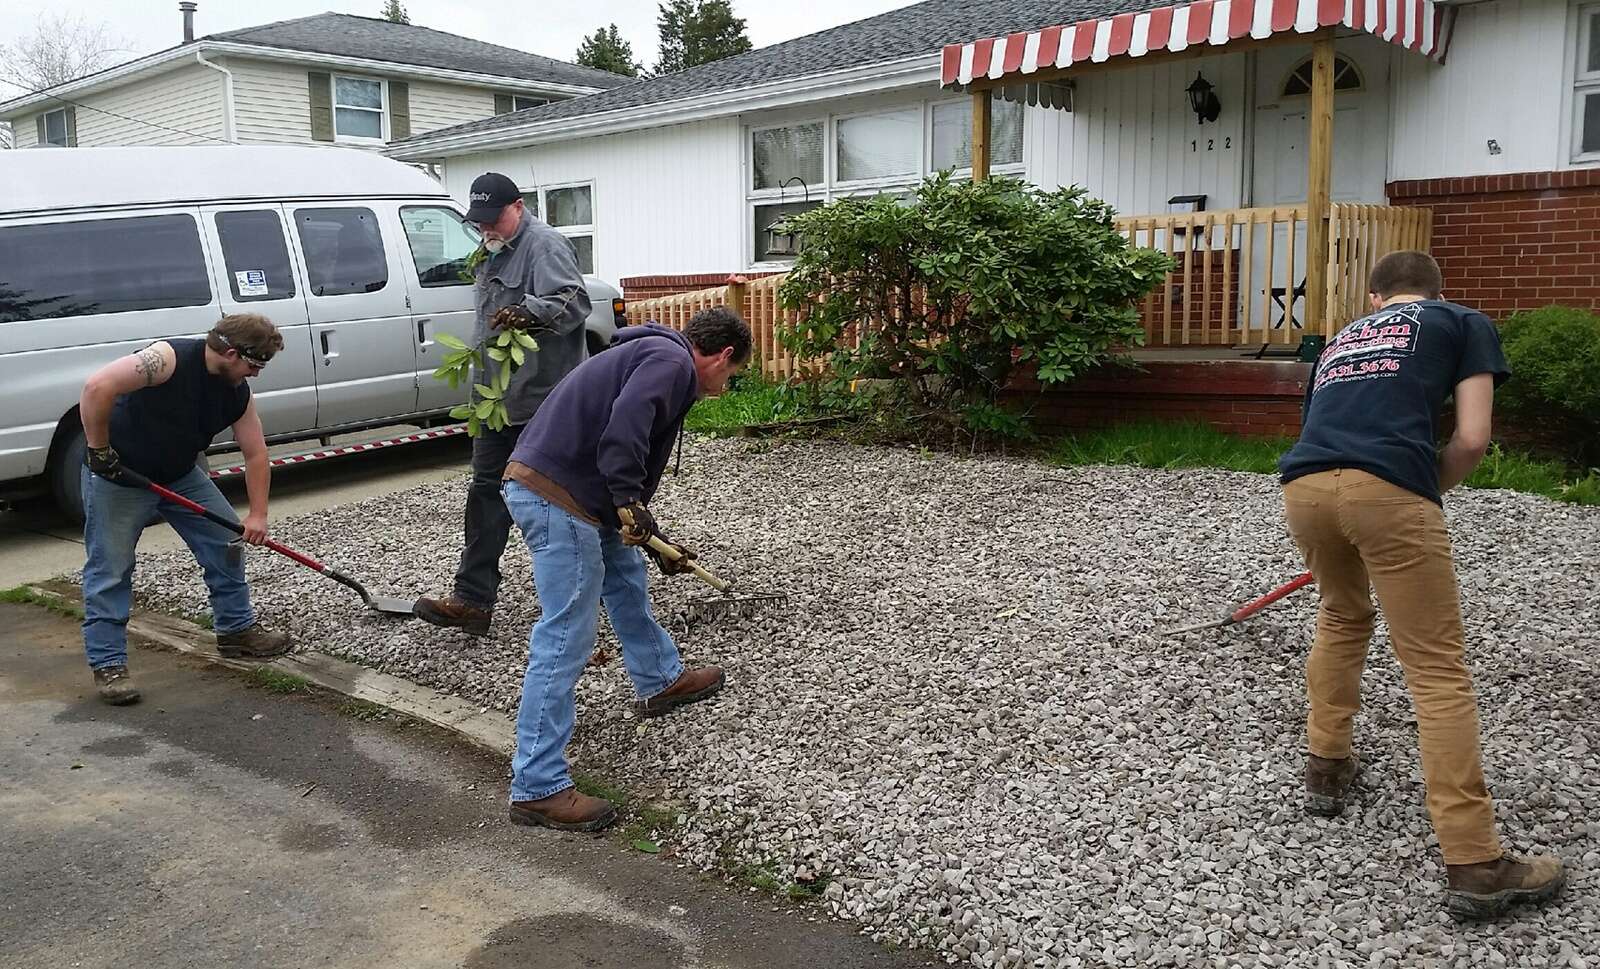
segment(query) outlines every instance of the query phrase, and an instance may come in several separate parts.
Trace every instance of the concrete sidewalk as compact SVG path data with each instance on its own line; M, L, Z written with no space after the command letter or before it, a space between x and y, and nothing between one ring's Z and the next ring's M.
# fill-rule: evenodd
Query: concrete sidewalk
M930 960L885 951L842 925L626 849L619 841L510 827L505 820L505 764L430 728L391 721L367 722L341 713L339 697L277 696L196 659L135 647L131 662L146 700L127 708L104 707L94 698L76 623L36 607L0 604L0 809L0 965L13 969L192 966L578 969L582 967L828 967L933 965Z

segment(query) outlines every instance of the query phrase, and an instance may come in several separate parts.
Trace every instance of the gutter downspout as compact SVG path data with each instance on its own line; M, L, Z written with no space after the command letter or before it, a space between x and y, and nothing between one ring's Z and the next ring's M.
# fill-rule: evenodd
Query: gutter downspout
M224 78L224 137L226 141L237 144L235 128L234 107L234 78L231 71L206 59L202 51L196 51L195 56L197 63L222 74Z

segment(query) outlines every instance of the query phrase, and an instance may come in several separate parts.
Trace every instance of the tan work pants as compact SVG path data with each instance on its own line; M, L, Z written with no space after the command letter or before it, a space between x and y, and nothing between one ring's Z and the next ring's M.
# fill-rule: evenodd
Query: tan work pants
M1364 471L1341 468L1296 479L1284 487L1288 527L1314 575L1321 597L1315 641L1307 663L1309 750L1318 757L1340 759L1351 755L1352 720L1359 707L1360 681L1376 615L1368 586L1375 590L1415 707L1427 795L1426 802L1447 865L1473 864L1501 857L1492 801L1483 778L1476 697L1464 658L1464 639L1457 582L1441 507Z

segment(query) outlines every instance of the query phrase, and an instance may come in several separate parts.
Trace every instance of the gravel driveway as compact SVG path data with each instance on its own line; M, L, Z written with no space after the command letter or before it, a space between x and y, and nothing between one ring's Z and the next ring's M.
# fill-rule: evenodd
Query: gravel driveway
M1285 532L1275 480L1247 473L1055 468L1024 462L829 445L695 440L654 506L669 533L750 589L782 589L792 597L786 614L696 628L682 645L689 660L725 664L730 686L716 701L643 725L628 711L631 690L618 661L583 678L575 763L684 808L688 820L670 839L679 856L707 868L772 870L781 882L826 878L827 904L877 937L979 966L1600 966L1600 824L1588 810L1600 801L1595 633L1600 617L1600 511L1507 492L1458 492L1448 501L1484 724L1487 770L1509 846L1557 850L1576 870L1558 906L1489 927L1458 927L1442 913L1443 870L1425 813L1410 701L1379 627L1356 742L1369 766L1355 806L1333 822L1302 815L1303 661L1315 618L1309 590L1238 628L1164 641L1153 630L1259 595L1303 568ZM514 534L493 635L485 639L369 617L347 591L266 552L249 564L263 613L317 648L513 711L523 672L527 631L536 609L525 551ZM276 537L320 555L389 595L444 593L459 554L464 479L276 524ZM204 611L204 591L193 563L180 553L141 559L139 592L172 609ZM655 579L659 613L700 592L690 579Z

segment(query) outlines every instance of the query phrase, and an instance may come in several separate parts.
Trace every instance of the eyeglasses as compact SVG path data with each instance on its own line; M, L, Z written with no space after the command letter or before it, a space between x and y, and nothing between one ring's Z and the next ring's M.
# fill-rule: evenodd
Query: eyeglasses
M220 333L213 331L218 340L231 349L256 373L260 373L272 359L270 355L263 357L256 353L253 348L244 348L236 345Z

